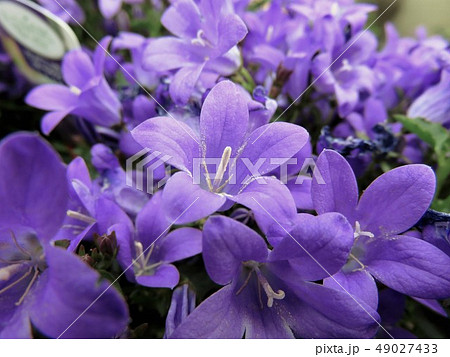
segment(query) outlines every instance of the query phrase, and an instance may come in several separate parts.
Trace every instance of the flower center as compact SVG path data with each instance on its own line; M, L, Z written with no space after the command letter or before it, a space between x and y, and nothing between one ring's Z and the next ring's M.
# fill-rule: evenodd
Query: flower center
M232 150L230 146L226 146L224 150L222 155L221 160L218 166L216 174L214 175L214 179L212 180L211 176L208 171L207 165L204 160L203 164L205 171L205 176L208 187L210 191L216 193L220 193L223 189L229 182L232 176L231 174L222 184L224 176L229 164L231 156Z
M143 246L141 242L135 242L134 244L137 258L133 262L134 271L136 276L149 275L153 275L155 268L162 264L161 262L150 264L149 263L150 258L153 252L155 244L152 244L147 254L144 251Z
M258 293L259 301L261 309L263 309L263 306L261 294L261 286L267 297L267 305L270 309L273 306L274 300L281 300L285 298L285 292L280 289L276 292L274 291L264 275L261 272L259 268L259 264L255 262L252 261L244 263L245 268L246 267L251 269L248 275L243 284L236 293L236 296L240 294L248 284L254 271L255 272L257 279Z
M25 236L26 249L19 243L13 231L9 232L13 243L13 250L6 259L0 257L0 263L7 264L7 266L0 268L0 282L10 282L0 290L0 295L13 288L23 281L31 277L24 291L15 304L16 306L20 305L28 294L39 275L46 267L43 250L35 236ZM24 273L11 282L8 281L25 269L27 270Z
M207 39L202 29L199 29L197 33L197 37L191 40L191 44L200 46L204 47L208 46L211 47L211 45Z
M349 255L349 259L344 267L344 270L349 271L361 270L366 268L362 261L362 257L364 257L366 249L365 247L367 243L368 243L374 238L374 234L369 231L365 231L361 230L361 227L359 221L355 222L354 238L354 242L353 246ZM364 239L360 239L360 237L367 237Z
M354 238L357 239L361 236L365 236L370 238L374 238L374 234L368 231L361 231L360 223L357 221L356 220L355 225Z

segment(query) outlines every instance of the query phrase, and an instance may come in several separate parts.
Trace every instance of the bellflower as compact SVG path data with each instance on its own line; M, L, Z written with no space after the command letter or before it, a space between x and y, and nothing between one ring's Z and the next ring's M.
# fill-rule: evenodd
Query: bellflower
M338 105L338 111L340 116L345 116L351 113L355 108L359 101L361 96L365 96L373 92L375 83L375 76L367 62L375 52L377 45L376 37L371 33L367 32L357 41L352 38L348 42L354 44L340 57L336 57L336 63L334 56L329 52L319 54L313 61L312 70L313 75L317 77L317 81L314 87L321 93L331 93L335 94ZM358 38L359 34L354 37ZM330 66L329 70L325 70Z
M83 24L85 20L85 13L76 0L58 0L58 2L51 0L38 0L39 4L60 18L64 21L68 23L72 23L76 24L76 22Z
M161 22L174 36L163 37L151 42L145 51L143 63L145 69L157 71L175 71L170 87L170 95L177 104L186 104L190 97L201 74L205 72L210 72L225 76L233 73L239 65L240 59L239 51L235 46L245 37L247 30L243 22L234 12L232 2L228 0L201 0L198 5L192 0L177 0L164 12Z
M121 9L123 4L131 4L129 5L137 4L141 4L145 1L143 0L98 0L98 4L100 11L105 18L109 19L115 16Z
M102 144L96 144L91 148L92 162L93 165L101 175L94 181L95 188L102 196L108 198L112 201L116 202L125 212L134 217L135 217L149 199L149 195L126 184L126 172L120 165L119 161L110 148ZM162 166L162 173L157 177L162 178L164 175L164 166Z
M203 239L203 256L207 272L214 282L225 286L204 301L191 313L186 317L170 336L170 338L249 338L292 338L371 337L376 333L378 314L363 303L366 312L354 302L349 295L312 282L323 278L327 275L313 260L309 259L291 237L286 237L284 242L272 251L269 251L263 238L246 226L230 218L222 216L213 216L204 224ZM300 244L305 244L307 249L320 251L321 257L329 269L339 269L339 265L343 263L350 247L352 228L342 215L336 214L327 214L319 217L304 214L300 219L293 235ZM335 239L337 234L347 235L349 239L346 243Z
M127 272L127 277L132 281L136 281L138 284L149 287L162 287L173 288L179 283L179 273L176 267L171 263L191 257L202 252L202 244L201 231L190 227L185 227L174 230L168 233L171 223L167 219L161 207L161 192L157 192L139 213L136 219L136 230L135 239L130 238L131 246L122 245L122 254L119 258L122 266L133 266Z
M443 252L434 246L420 239L402 233L411 228L422 216L428 208L433 198L436 181L433 171L425 165L407 165L392 170L377 178L364 192L359 201L357 183L351 167L342 156L332 150L324 150L318 158L317 166L326 184L321 185L314 181L312 187L312 197L315 210L320 214L327 212L338 212L344 215L354 228L354 243L348 262L334 278L356 295L375 307L377 303L377 289L372 276L387 286L404 294L423 299L435 299L448 298L450 294L450 258ZM327 284L335 285L335 281L327 278Z
M143 69L144 49L152 43L152 39L147 39L138 34L129 32L121 32L113 41L111 46L113 51L120 50L130 50L131 62L122 65L127 70L122 73L133 86L135 83L134 79L136 79L139 83L147 88L152 89L156 87L159 83L159 75L154 71L149 71ZM135 78L133 79L129 77L128 72Z
M165 333L164 337L169 338L173 332L185 319L195 308L195 304L196 296L195 292L190 288L188 284L184 284L175 289L172 295L171 304L167 315L165 329Z
M57 337L64 332L75 319L80 318L64 333L63 337L74 338L86 337L93 338L108 338L116 336L125 328L128 321L128 311L124 300L114 288L107 289L110 283L101 280L98 274L70 252L54 245L55 235L63 222L68 201L65 167L50 146L36 135L21 133L6 138L0 145L0 234L0 338L31 338L31 324L43 334L49 337ZM101 298L87 311L83 311L103 292Z
M249 115L246 101L232 82L224 81L216 85L207 96L202 108L200 118L200 135L196 134L190 127L170 117L158 117L147 120L132 131L133 138L143 146L152 150L156 150L171 157L167 163L181 170L171 177L165 185L163 196L165 210L171 219L177 218L179 224L195 221L215 212L227 203L227 199L239 202L239 195L244 192L250 181L272 171L298 152L307 142L308 134L302 127L287 123L274 123L261 126L251 132L248 132ZM260 184L261 191L268 185ZM214 161L216 168L212 165L210 160ZM258 195L256 188L253 194ZM192 203L192 207L185 211Z
M102 48L107 48L111 40L108 36L101 41L102 47L98 46L92 60L83 50L72 50L65 55L62 66L63 78L67 85L57 84L43 84L33 89L27 96L25 100L27 104L51 112L42 117L41 129L44 134L49 134L59 123L65 117L70 114L79 116L94 124L107 127L120 123L121 107L120 102L104 77L103 73L106 53Z
M446 70L442 71L441 80L437 85L433 86L428 89L412 103L408 110L407 115L412 118L418 118L418 117L426 119L430 121L437 122L447 127L450 125L450 73Z
M67 178L69 186L69 194L70 198L67 209L66 216L64 223L57 234L58 239L67 239L71 241L68 249L74 251L82 240L87 240L92 239L94 233L100 235L109 235L115 232L119 247L118 256L119 261L123 261L128 253L127 247L130 245L130 236L134 230L133 223L129 217L117 203L111 200L110 193L106 191L104 186L100 186L98 181L91 180L89 172L85 162L82 158L78 157L71 162L67 169ZM134 202L136 205L140 202ZM127 268L124 264L123 268Z

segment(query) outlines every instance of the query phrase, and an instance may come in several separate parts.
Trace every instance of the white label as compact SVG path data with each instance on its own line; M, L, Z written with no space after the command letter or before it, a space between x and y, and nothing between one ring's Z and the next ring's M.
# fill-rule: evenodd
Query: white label
M10 36L14 38L19 43L28 49L41 56L48 59L57 60L61 59L65 53L65 47L63 42L56 32L52 27L36 14L22 6L15 3L0 1L0 23Z

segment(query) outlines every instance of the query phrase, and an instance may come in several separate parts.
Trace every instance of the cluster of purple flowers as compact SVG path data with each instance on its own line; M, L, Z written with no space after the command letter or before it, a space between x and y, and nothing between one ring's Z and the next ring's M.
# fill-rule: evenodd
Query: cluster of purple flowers
M0 142L0 338L26 338L38 335L53 338L95 338L132 337L137 326L134 302L140 290L151 304L163 288L170 291L171 301L164 313L166 338L363 338L408 336L384 310L404 295L446 317L442 301L450 298L450 215L429 209L439 200L447 213L450 205L442 160L438 178L423 131L430 124L440 138L441 151L450 150L450 44L440 36L429 36L420 28L416 38L404 38L388 23L383 47L367 26L369 16L377 7L348 0L280 0L253 2L246 0L172 0L166 9L159 1L129 0L98 0L98 7L104 17L106 35L92 52L85 47L67 52L62 63L62 83L42 84L29 90L25 104L45 111L40 130L53 141L69 135L89 144L90 154L64 160L40 134L21 132L11 134ZM79 1L38 1L73 26L88 21ZM161 15L161 36L149 37L132 31L132 16L143 17L148 6ZM402 114L421 123L422 132L409 132L392 118L394 114ZM211 287L201 292L191 270L202 270ZM0 91L9 86L0 81Z

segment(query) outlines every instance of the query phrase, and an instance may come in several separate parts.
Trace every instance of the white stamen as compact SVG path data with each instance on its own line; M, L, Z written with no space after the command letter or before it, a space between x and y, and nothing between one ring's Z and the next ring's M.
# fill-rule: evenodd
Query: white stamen
M78 87L74 86L70 86L70 91L76 95L80 95L82 91Z
M361 231L360 223L357 221L356 220L355 225L354 238L356 239L360 237L361 236L366 236L370 238L374 238L374 234L368 231Z
M89 224L94 223L97 221L93 218L76 211L68 210L67 212L67 216L87 223Z

